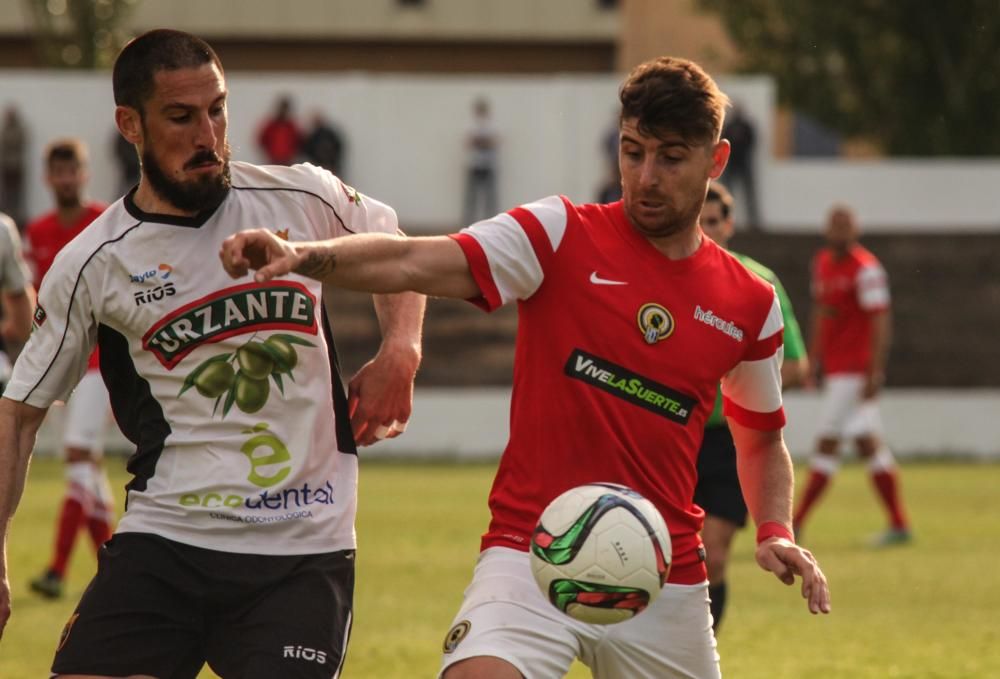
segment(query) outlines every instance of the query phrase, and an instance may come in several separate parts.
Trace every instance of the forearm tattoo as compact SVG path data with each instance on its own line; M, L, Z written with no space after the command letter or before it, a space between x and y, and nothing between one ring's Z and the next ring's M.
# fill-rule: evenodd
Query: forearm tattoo
M312 251L304 256L302 261L295 269L296 273L318 280L322 280L333 272L336 266L336 253L317 251Z

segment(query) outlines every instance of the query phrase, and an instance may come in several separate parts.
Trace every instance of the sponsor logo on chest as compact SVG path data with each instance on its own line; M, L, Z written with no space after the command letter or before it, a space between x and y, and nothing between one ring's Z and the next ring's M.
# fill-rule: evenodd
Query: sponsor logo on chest
M712 327L735 340L738 342L742 342L744 338L744 331L732 322L715 315L711 309L706 310L702 308L697 304L694 313L694 319Z
M287 281L274 281L264 284L246 284L223 289L188 304L172 312L155 323L143 336L143 348L153 353L161 364L169 370L176 366L185 356L202 344L219 341L239 334L269 329L294 330L316 335L318 331L316 316L316 299L303 284Z

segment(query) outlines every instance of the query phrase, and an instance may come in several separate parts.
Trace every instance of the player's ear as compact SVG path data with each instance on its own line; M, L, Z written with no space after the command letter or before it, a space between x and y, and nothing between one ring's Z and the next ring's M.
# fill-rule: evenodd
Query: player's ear
M142 122L140 114L136 109L126 106L117 106L115 110L115 120L120 134L128 141L134 145L138 145L142 143L143 139L142 128Z
M722 174L728 162L730 156L731 148L730 142L725 139L721 139L715 143L712 149L712 164L709 176L712 179L718 179Z

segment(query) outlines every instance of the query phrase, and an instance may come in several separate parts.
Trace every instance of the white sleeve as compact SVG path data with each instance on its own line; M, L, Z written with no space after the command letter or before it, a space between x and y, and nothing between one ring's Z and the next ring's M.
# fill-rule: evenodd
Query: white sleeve
M759 430L774 430L784 427L784 415L781 390L781 366L784 351L782 339L783 319L778 299L775 295L768 315L755 342L750 346L742 361L723 377L721 385L724 399L724 413L741 424Z
M83 265L88 259L70 255L68 246L58 254L42 284L34 317L34 326L29 340L20 354L4 396L40 408L48 408L55 400L66 400L87 369L88 361L97 340L97 324L92 304L92 296Z
M0 214L0 290L8 292L19 292L24 290L31 279L29 270L22 254L21 243L16 226L12 220L5 215Z
M856 281L857 296L858 302L862 309L872 311L888 308L890 301L890 295L887 275L883 267L875 261L861 267L858 271Z
M482 249L488 263L489 275L499 294L501 304L529 298L540 286L544 279L546 262L558 248L565 233L568 220L566 204L560 196L551 196L535 202L526 204L463 229L461 233L472 237ZM476 275L475 262L470 262Z

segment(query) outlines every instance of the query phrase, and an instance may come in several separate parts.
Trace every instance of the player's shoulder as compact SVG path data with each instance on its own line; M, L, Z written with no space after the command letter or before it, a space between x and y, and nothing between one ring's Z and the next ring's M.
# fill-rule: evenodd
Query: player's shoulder
M39 237L44 237L44 234L52 229L56 224L56 211L50 211L40 215L29 221L25 227L24 232L29 239L33 239Z
M773 285L778 281L777 275L768 267L751 257L745 254L732 251L728 251L750 271Z
M279 165L261 165L238 161L231 161L230 166L232 187L237 190L288 191L295 191L325 195L335 186L343 183L327 170L309 163L302 163L289 166Z
M849 255L860 267L875 266L880 266L880 262L876 255L861 244L854 244L849 251Z
M124 199L120 199L108 207L101 204L95 204L95 209L101 205L100 211L94 215L94 219L60 250L60 255L64 254L63 259L74 257L88 258L108 244L118 242L130 231L141 224L143 220L131 214L126 208Z
M709 238L703 237L702 250L697 256L703 257L710 268L713 285L726 289L728 295L740 295L744 300L757 299L763 303L769 303L775 294L773 283L749 268L740 257L720 246Z

